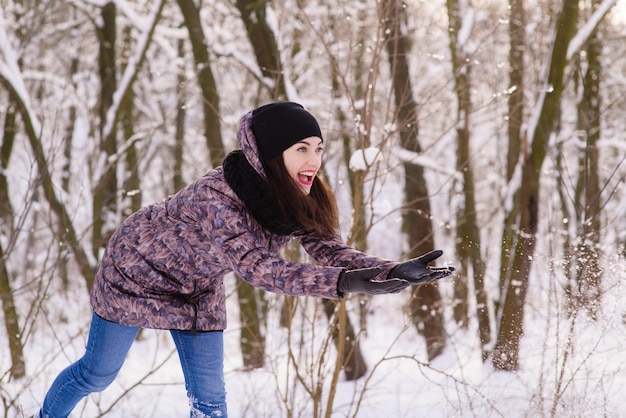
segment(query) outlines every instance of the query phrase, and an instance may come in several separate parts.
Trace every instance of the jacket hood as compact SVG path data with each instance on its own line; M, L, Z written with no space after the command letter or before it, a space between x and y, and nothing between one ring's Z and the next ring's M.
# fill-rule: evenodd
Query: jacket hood
M240 118L238 126L237 139L239 146L250 166L265 180L267 179L261 159L256 139L251 128L252 110Z
M238 197L242 200L246 207L263 228L277 235L289 235L303 228L299 221L289 214L283 214L277 199L269 186L255 137L251 128L252 111L240 118L237 134L237 138L240 149L230 152L223 161L223 172L225 180Z

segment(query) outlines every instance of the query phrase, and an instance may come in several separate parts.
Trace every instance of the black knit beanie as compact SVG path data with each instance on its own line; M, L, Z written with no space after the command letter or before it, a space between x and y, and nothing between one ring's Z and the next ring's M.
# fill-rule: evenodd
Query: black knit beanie
M319 125L315 118L299 104L291 102L274 102L257 108L252 112L251 127L257 142L258 148L262 158L266 162L271 160L296 143L303 139L314 136L323 139Z

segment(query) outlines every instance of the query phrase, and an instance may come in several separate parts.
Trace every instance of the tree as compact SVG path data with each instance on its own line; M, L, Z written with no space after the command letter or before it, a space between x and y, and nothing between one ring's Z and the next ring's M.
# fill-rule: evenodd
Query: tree
M400 144L404 149L414 153L421 153L421 148L418 138L417 104L414 99L409 67L407 59L409 52L409 41L402 29L402 7L398 0L384 0L379 5L379 14L383 32L386 37L386 47L391 74L396 109L395 120L399 130ZM403 215L403 226L408 238L410 250L406 257L412 258L434 250L434 241L428 188L424 175L423 166L405 161L405 200ZM417 330L424 335L427 345L428 359L432 360L442 353L446 342L446 336L444 328L443 309L441 297L436 284L417 286L413 292L410 302L410 312L412 320Z
M548 150L550 146L549 141L556 128L560 112L561 98L564 88L564 76L566 68L574 55L585 42L615 2L610 0L604 2L576 34L579 12L579 5L577 1L565 0L559 10L554 29L555 33L547 66L546 83L535 107L535 118L531 123L525 136L531 143L522 143L522 154L519 161L521 176L521 182L519 188L519 206L515 207L518 233L512 248L510 278L506 286L497 340L492 359L494 366L503 370L517 370L519 360L519 345L523 332L523 327L525 300L528 288L528 279L533 261L539 221L539 198L541 169Z
M523 0L509 0L509 7L510 12L509 19L509 92L507 100L507 123L508 143L505 170L505 183L512 183L520 154L522 139L522 126L524 122L525 66L524 62L526 39L526 20ZM500 297L495 304L495 316L499 318L506 293L507 284L510 283L512 254L515 238L515 226L519 212L519 190L515 190L509 198L512 202L505 202L505 215L501 243L499 287L501 292Z
M99 44L99 72L101 85L100 90L100 140L99 144L102 161L105 161L102 173L97 180L93 195L93 215L92 249L94 257L98 258L100 251L105 245L113 231L111 223L107 223L107 218L117 211L117 163L114 159L118 150L116 134L114 127L107 129L108 117L108 112L114 102L113 96L117 87L116 41L117 37L116 16L116 6L114 2L106 2L101 9L101 25L97 29Z
M339 62L340 58L334 55L330 56L331 64L332 92L335 99L340 103L343 96L347 97L348 108L337 105L335 109L339 125L343 156L343 162L346 167L352 207L352 213L350 229L345 243L365 253L368 249L367 237L372 225L371 218L368 218L367 209L371 206L375 182L370 182L369 191L365 183L371 177L377 174L372 172L374 168L366 160L366 167L354 168L350 166L350 161L355 152L362 152L371 146L371 137L375 108L375 89L365 87L376 85L380 74L376 71L365 71L369 64L365 62L362 52L365 44L364 31L367 26L366 15L363 8L357 14L357 34L358 40L356 50L348 53L344 61L348 63L343 69ZM324 300L324 308L333 328L333 338L340 351L340 361L344 366L347 380L355 380L364 376L368 368L361 351L358 335L367 335L367 322L368 308L371 297L359 294L350 296L349 299L356 300L359 307L360 331L356 332L347 314L346 300L338 304L329 300ZM341 26L333 13L330 20L330 28L337 32ZM371 65L375 65L379 58L377 53L372 59ZM353 120L358 128L354 131ZM333 313L338 317L333 320ZM330 50L333 45L327 45Z
M26 370L24 358L19 318L11 284L11 277L7 265L7 261L10 251L7 253L0 241L0 299L2 306L5 328L7 333L9 350L11 357L10 375L14 378L21 378L25 376ZM16 122L17 110L14 97L9 94L9 104L3 126L3 140L0 149L0 203L0 222L2 229L10 240L9 247L15 235L14 222L14 214L10 198L9 185L5 174L7 170L13 147L17 128Z
M236 6L239 11L251 44L262 75L267 78L267 85L270 95L274 100L279 99L286 99L287 95L283 70L279 51L275 36L267 20L266 9L268 2L267 0L236 0Z
M582 83L577 90L581 90L580 99L577 105L577 130L584 134L585 149L580 154L577 171L579 175L575 190L575 216L578 233L576 247L572 253L575 275L574 289L570 292L576 301L574 307L585 307L593 319L597 318L602 292L601 285L602 267L599 259L602 204L602 199L599 174L600 168L598 143L601 137L601 116L602 98L600 94L600 85L602 78L602 64L600 59L603 45L598 28L594 28L586 44L585 54L578 54L576 75L583 75L575 78ZM598 9L599 1L592 1L592 12ZM583 73L583 57L586 57L586 68Z
M135 49L130 53L118 86L117 73L117 54L115 46L117 37L116 18L116 5L112 2L105 3L101 9L102 17L101 21L102 26L98 28L99 50L99 71L101 87L100 94L100 152L99 165L93 193L93 217L92 250L95 258L98 258L99 251L104 247L117 226L117 222L110 222L110 219L116 219L118 206L118 188L117 167L121 157L120 152L126 152L130 157L130 163L134 164L132 150L129 155L127 149L133 149L132 141L123 147L118 147L117 131L119 119L130 111L133 84L144 61L165 2L161 0L155 3L148 19L149 24L141 29ZM92 279L90 279L88 288L90 289Z
M491 330L488 300L484 282L486 266L481 253L481 241L476 212L474 173L471 161L470 146L471 135L470 128L470 117L473 111L471 96L471 53L467 44L473 24L474 12L470 3L456 0L447 0L452 70L455 82L455 90L457 101L456 129L457 147L456 170L463 175L462 193L458 195L456 248L461 268L459 274L455 279L454 316L457 323L464 327L468 327L468 300L469 294L467 282L471 270L476 297L476 315L479 326L479 336L483 353L483 359L487 357L488 344L491 340Z
M203 99L202 104L204 119L204 130L212 166L217 167L221 165L225 155L225 150L221 133L220 110L220 99L214 75L211 68L211 63L208 48L209 43L204 33L200 13L200 4L191 0L178 0L178 4L182 12L191 43L195 66L197 81L201 90Z
M522 337L532 344L545 337L541 366L528 370L540 385L529 393L531 414L570 413L574 395L601 404L605 390L581 393L580 377L607 382L622 368L606 361L605 335L615 342L614 327L604 327L609 313L618 312L624 252L624 144L619 135L624 129L624 42L620 42L623 20L602 18L617 0L579 1L577 23L551 21L564 12L561 2L491 2L473 13L470 1L403 2L358 0L326 1L153 2L145 1L65 2L5 0L0 8L0 288L3 321L0 338L6 357L0 376L0 398L6 415L30 415L41 395L37 390L83 350L89 311L88 289L101 251L92 245L92 231L103 241L127 214L183 187L185 180L221 163L219 139L226 148L234 145L233 127L241 113L274 98L301 101L319 118L327 143L322 174L337 191L345 240L356 248L398 260L425 252L437 245L460 271L433 289L420 288L404 312L417 316L403 317L402 295L376 298L349 296L343 303L266 295L252 288L253 301L226 279L227 304L245 307L241 322L247 324L240 346L260 347L266 375L274 374L279 403L292 415L359 414L397 363L416 367L415 381L428 386L431 375L459 386L459 408L502 407L501 400L490 397L491 381L478 386L465 379L465 347L453 374L429 367L411 347L414 331L441 332L447 353L465 343L466 331L443 319L444 312L461 325L479 325L482 317L477 268L472 257L482 255L487 263L487 288L495 293L496 350L492 351L494 368L511 371L527 359ZM181 384L177 361L170 361L174 376L151 373L162 364L156 357L175 353L161 333L144 333L145 338L158 338L153 360L140 363L150 370L150 384L134 369L123 368L117 398L95 396L86 401L83 413L95 416L117 411L133 415L138 397L164 393ZM241 389L233 408L257 414L258 386ZM375 164L348 168L361 149L380 149ZM576 338L587 325L579 314L598 322L589 329L600 338L587 357L588 340ZM280 257L301 262L306 256L294 240ZM247 380L244 368L227 361L227 380ZM100 68L99 33L114 26L101 55L110 62ZM270 329L278 320L279 306L286 307L287 329ZM441 317L446 329L431 327L425 314L430 310ZM524 326L535 326L545 317L545 333L523 335ZM428 307L425 290L440 292L440 302ZM442 345L428 346L424 357L435 355ZM381 322L389 339L376 340ZM571 35L546 36L548 27ZM408 398L398 392L398 405L404 409ZM355 385L342 385L341 380L359 379ZM561 91L556 70L562 64ZM92 211L93 202L101 202L101 210Z
M6 66L0 66L0 80L6 87L9 93L15 100L15 105L23 124L22 128L29 143L34 161L38 170L44 197L50 205L50 209L61 225L59 229L62 233L57 238L68 245L78 266L80 272L89 288L91 285L92 277L95 270L95 262L82 245L72 221L72 216L56 193L51 171L41 139L41 124L30 106L30 98L27 93L17 62L7 60ZM16 56L15 52L9 50L8 42L0 42L1 46L5 48L2 52L5 58ZM4 32L0 31L1 41L7 38Z
M576 27L578 15L578 1L564 0L555 25L556 32L548 66L549 70L545 90L536 106L539 113L536 124L529 129L530 144L523 150L524 154L522 162L522 178L520 188L520 214L518 222L519 233L514 249L511 277L506 292L498 336L492 359L497 368L505 370L514 370L518 369L519 353L519 344L523 331L524 308L531 266L535 247L539 213L539 183L541 170L548 146L549 138L554 129L561 95L564 87L563 77L567 62L566 51Z

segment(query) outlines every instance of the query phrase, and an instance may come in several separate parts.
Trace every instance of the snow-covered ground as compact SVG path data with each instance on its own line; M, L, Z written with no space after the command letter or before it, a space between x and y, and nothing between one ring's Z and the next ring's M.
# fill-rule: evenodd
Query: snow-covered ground
M519 372L498 372L488 363L482 363L476 329L461 330L449 325L448 345L443 354L429 364L426 359L424 340L417 333L402 310L408 294L378 296L373 299L367 321L367 335L361 336L361 348L368 365L368 374L355 382L340 378L330 410L333 417L529 417L548 416L571 417L626 417L622 404L626 391L626 370L624 310L620 295L624 295L624 265L619 263L608 275L601 317L593 323L582 312L573 319L566 317L555 292L556 282L548 275L532 285L535 291L529 301ZM238 342L237 305L231 296L229 306L229 328L225 333L225 367L230 417L299 417L326 416L335 354L333 346L322 356L328 328L317 299L302 298L290 333L278 325L278 310L271 309L267 321L267 357L264 369L243 371ZM118 379L104 392L90 397L78 406L72 416L79 417L180 417L189 414L183 379L174 346L167 331L145 330L133 347ZM17 404L8 408L8 417L34 414L50 382L61 369L81 355L88 329L88 304L75 303L75 316L51 329L39 330L26 348L29 381L3 381L2 394L4 398L16 398ZM311 396L299 381L288 355L290 348L295 355L302 380L312 392L318 384L322 388L320 397ZM347 303L353 319L359 301L352 299ZM0 364L1 371L8 369L9 357L3 353ZM279 303L279 297L270 296L270 305ZM443 293L451 283L443 283Z

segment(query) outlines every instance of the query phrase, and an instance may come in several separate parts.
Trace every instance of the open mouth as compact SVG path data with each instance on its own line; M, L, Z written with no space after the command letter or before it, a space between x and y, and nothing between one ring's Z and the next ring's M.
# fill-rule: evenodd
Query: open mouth
M315 173L311 172L302 172L298 173L298 178L299 182L303 184L308 186L312 184L314 177Z

